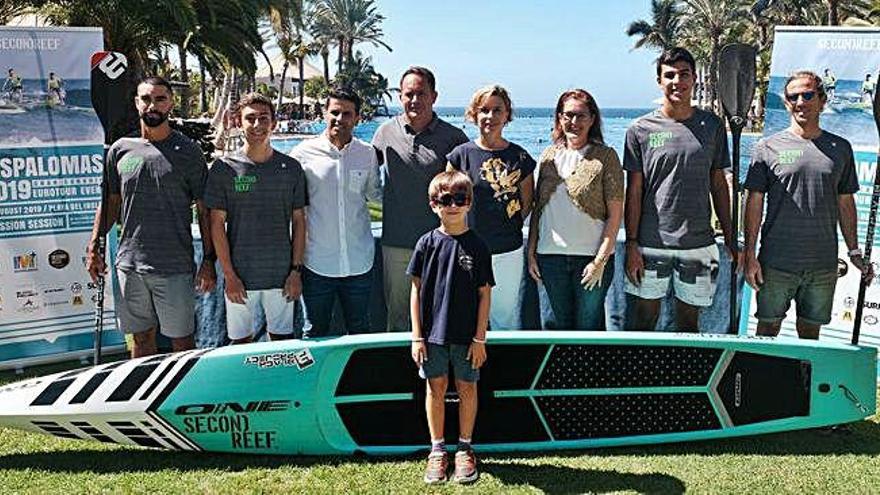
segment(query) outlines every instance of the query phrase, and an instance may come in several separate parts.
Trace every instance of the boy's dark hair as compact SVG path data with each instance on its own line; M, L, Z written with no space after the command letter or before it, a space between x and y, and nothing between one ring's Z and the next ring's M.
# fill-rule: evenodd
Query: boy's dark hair
M351 88L343 86L336 86L329 91L324 107L325 111L329 106L330 99L335 99L348 101L354 104L356 114L360 115L360 112L362 101L359 95Z
M443 193L449 193L464 192L469 198L473 198L473 185L468 175L461 171L454 168L450 165L447 165L446 170L436 175L431 181L428 188L428 194L429 200L433 201Z
M159 76L148 76L143 78L139 81L138 86L141 84L149 84L155 86L162 86L166 88L169 94L173 95L173 89L170 83L165 79Z
M265 105L270 111L273 120L275 120L275 107L271 99L266 96L259 93L252 92L247 94L242 97L237 104L237 112L240 113L243 108L247 106L260 105Z
M402 87L402 84L406 76L413 74L413 75L417 75L425 79L432 92L436 93L435 82L435 77L433 73L427 68L420 66L410 66L402 75L400 79L399 87Z
M686 49L679 47L674 47L663 51L656 61L656 71L658 79L660 78L662 65L673 65L678 62L684 61L689 65L693 74L696 74L696 63L692 54Z

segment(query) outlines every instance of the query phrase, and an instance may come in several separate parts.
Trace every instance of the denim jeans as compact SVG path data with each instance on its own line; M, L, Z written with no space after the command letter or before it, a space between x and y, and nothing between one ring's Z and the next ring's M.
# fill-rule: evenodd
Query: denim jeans
M341 306L345 332L349 334L368 333L370 328L370 317L369 312L372 283L372 269L364 274L345 277L325 277L304 268L303 273L303 300L305 307L307 320L312 324L310 329L307 324L303 334L305 338L324 337L330 335L331 318L337 296Z
M614 260L611 256L607 261L602 280L600 285L591 290L586 290L581 283L583 269L593 260L595 256L553 255L537 254L537 260L547 297L541 300L542 323L545 330L605 330L605 299L614 275Z

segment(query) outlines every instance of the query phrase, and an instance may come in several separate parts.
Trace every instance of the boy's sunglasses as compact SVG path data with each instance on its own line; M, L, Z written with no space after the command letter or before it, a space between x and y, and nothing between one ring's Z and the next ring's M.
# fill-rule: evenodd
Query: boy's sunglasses
M452 206L454 204L459 207L465 206L470 204L471 199L465 192L457 192L455 193L444 193L432 200L435 204L446 207Z
M798 93L786 94L785 96L786 100L792 103L796 103L799 97L802 97L804 101L811 101L816 95L816 91L804 91L806 92Z

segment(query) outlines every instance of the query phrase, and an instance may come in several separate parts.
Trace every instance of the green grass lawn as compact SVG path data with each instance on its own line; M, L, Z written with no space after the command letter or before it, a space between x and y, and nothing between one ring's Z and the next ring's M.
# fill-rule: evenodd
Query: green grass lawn
M808 431L743 438L732 440L529 455L486 455L481 457L482 479L466 489L451 484L429 489L422 484L423 456L396 458L242 456L169 452L63 439L0 428L0 494L29 493L50 494L65 493L405 493L477 491L481 493L549 493L618 492L641 493L880 493L880 422L877 417L853 424L848 433ZM28 370L27 377L47 374L64 368L54 367ZM0 375L0 384L23 378L8 373Z

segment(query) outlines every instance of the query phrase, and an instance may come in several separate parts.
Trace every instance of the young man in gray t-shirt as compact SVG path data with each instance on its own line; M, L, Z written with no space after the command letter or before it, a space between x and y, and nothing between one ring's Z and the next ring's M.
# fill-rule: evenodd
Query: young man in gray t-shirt
M678 331L698 332L699 307L711 306L715 292L719 258L711 222L710 196L731 254L735 252L734 235L731 227L729 191L725 171L730 165L724 124L715 114L691 106L696 64L690 53L679 47L663 52L657 63L657 81L663 93L663 103L659 109L637 120L627 131L623 166L627 174L625 210L626 244L626 286L628 310L625 327L629 330L654 330L662 303L671 283L677 300L676 315Z
M108 180L106 202L97 210L87 257L87 269L94 280L107 269L97 249L98 241L118 219L122 226L116 260L119 293L115 296L115 308L122 332L133 334L132 358L156 353L156 329L169 338L174 352L193 348L195 324L193 284L193 250L191 233L192 203L197 205L205 255L196 275L196 289L209 292L215 284L214 253L208 229L207 212L201 202L207 171L205 160L198 145L169 126L168 117L173 107L173 94L170 84L162 78L148 77L138 85L135 104L140 116L140 137L119 139L108 151L106 163Z
M813 72L801 71L791 76L785 84L785 105L790 114L790 127L760 141L756 147L744 186L748 191L745 219L746 243L744 257L746 280L757 293L757 335L776 336L793 298L796 303L797 318L796 327L800 338L818 339L821 326L830 322L837 272L837 228L839 224L849 251L850 262L865 273L871 272L857 244L857 215L853 196L859 189L852 148L848 140L820 129L819 118L827 99L820 77ZM761 252L755 256L759 230L761 237ZM767 213L762 225L765 195L767 200Z
M215 248L225 277L227 332L234 344L253 341L255 313L264 312L270 341L302 336L303 314L299 300L302 290L301 276L305 243L305 175L298 161L271 148L270 135L276 124L274 104L267 97L252 92L239 101L241 127L245 140L242 150L217 160L210 170L204 203L211 209L211 230Z

